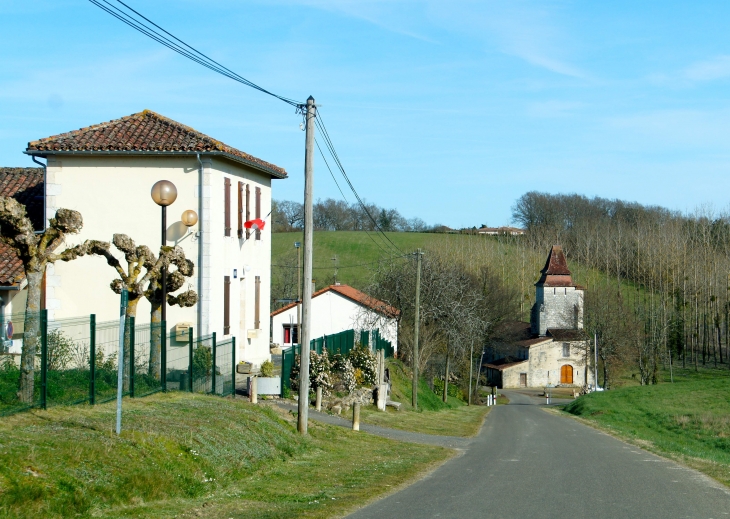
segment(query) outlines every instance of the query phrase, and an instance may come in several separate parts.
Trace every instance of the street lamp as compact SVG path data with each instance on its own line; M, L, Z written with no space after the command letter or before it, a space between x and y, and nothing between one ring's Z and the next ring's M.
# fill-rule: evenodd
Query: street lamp
M166 208L176 200L177 196L177 190L174 184L167 180L161 180L154 184L151 191L151 196L154 202L162 208L162 218L161 233L162 237L161 241L162 246L166 246ZM164 266L161 271L161 289L162 293L161 316L162 322L166 322L166 269Z

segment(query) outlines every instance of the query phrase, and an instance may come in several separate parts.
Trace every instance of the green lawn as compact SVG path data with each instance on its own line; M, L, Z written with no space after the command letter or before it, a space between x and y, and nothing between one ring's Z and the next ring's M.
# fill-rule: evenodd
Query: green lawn
M674 384L664 383L659 385L626 387L610 391L583 396L564 407L566 411L616 435L657 453L672 457L698 469L730 486L730 373L726 370L703 370L696 374L689 372L676 374Z
M449 396L447 403L442 402L441 397L432 391L424 379L419 380L418 400L419 408L416 412L411 405L412 387L411 371L400 361L390 358L387 363L391 377L391 399L402 404L400 412L388 407L385 412L369 407L361 410L361 420L365 423L408 431L437 435L470 437L477 434L486 415L491 408L477 405L467 406L463 401Z
M451 456L452 451L436 447L401 443L337 427L311 423L306 439L297 434L292 416L277 409L217 397L179 393L168 393L124 402L123 432L120 438L113 433L115 410L113 403L96 406L61 407L15 415L0 420L0 517L195 517L218 518L329 517L340 516L353 507L362 504L418 476Z

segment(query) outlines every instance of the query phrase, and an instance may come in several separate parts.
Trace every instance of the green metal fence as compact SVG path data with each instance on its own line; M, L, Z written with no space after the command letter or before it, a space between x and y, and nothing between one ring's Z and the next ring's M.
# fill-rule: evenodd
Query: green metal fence
M58 405L95 404L113 400L117 395L119 336L119 321L97 322L95 315L49 321L45 310L34 316L16 315L0 320L0 417L33 408L45 408ZM133 318L127 318L124 325L123 394L129 397L142 397L161 391L183 390L222 395L235 394L235 337L216 343L216 334L195 338L191 327L187 334L169 335L166 322L138 325ZM20 352L25 347L27 340L37 344L33 373L33 390L31 398L20 398L19 390L21 376L20 356L9 352L10 347ZM9 322L13 323L13 337L5 337ZM25 326L36 332L26 334Z
M330 355L340 354L346 357L355 346L355 331L351 329L336 334L323 336L310 341L310 350L320 355L325 348ZM391 342L381 337L379 329L370 331L366 330L359 331L359 343L369 348L373 351L384 350L386 359L394 356L394 348ZM296 356L300 354L300 345L294 343L292 347L282 352L281 386L283 395L285 390L291 390L291 374ZM370 338L371 334L373 347L370 347Z

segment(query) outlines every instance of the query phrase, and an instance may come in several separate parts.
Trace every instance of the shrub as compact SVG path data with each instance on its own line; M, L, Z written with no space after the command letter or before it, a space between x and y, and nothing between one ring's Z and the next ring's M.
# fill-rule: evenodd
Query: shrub
M322 356L313 351L310 351L309 375L310 391L316 391L317 387L322 387L323 391L323 395L327 395L332 388L331 377L331 366L327 350L323 350ZM299 385L299 370L300 358L298 354L295 357L291 372L291 377L290 381L292 391L298 391Z
M354 370L358 385L368 385L372 386L376 383L377 379L376 358L367 346L357 343L355 347L350 352L348 358ZM357 370L360 370L359 375Z
M199 346L195 351L193 355L193 377L196 378L209 377L212 373L213 361L211 348L204 346Z
M450 381L447 391L448 396L455 397L464 399L462 393L457 385L451 382ZM436 394L440 396L443 395L443 390L444 384L443 380L439 378L435 378L433 382L434 387L433 389Z
M47 333L47 354L48 370L64 370L70 364L77 346L74 341L67 336L60 330L52 330Z
M260 369L260 375L263 377L273 377L274 375L274 365L270 360L266 360L261 364Z
M357 382L354 369L349 359L344 357L340 354L336 354L333 358L332 364L333 382L333 387L337 388L341 387L345 391L352 393L357 386Z

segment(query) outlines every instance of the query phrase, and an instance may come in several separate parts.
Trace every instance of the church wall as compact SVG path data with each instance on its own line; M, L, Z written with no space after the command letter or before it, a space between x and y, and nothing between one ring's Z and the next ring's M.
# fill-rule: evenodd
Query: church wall
M585 350L587 342L583 341L565 342L552 341L536 345L530 348L527 371L529 387L543 387L549 385L559 385L561 381L561 366L570 365L573 371L573 386L582 386L585 382ZM593 384L593 374L589 363L588 384ZM569 345L569 354L564 356L564 344Z
M537 286L534 318L537 320L537 326L533 326L533 331L539 335L544 336L548 328L571 329L583 329L583 291L572 287L559 287Z

